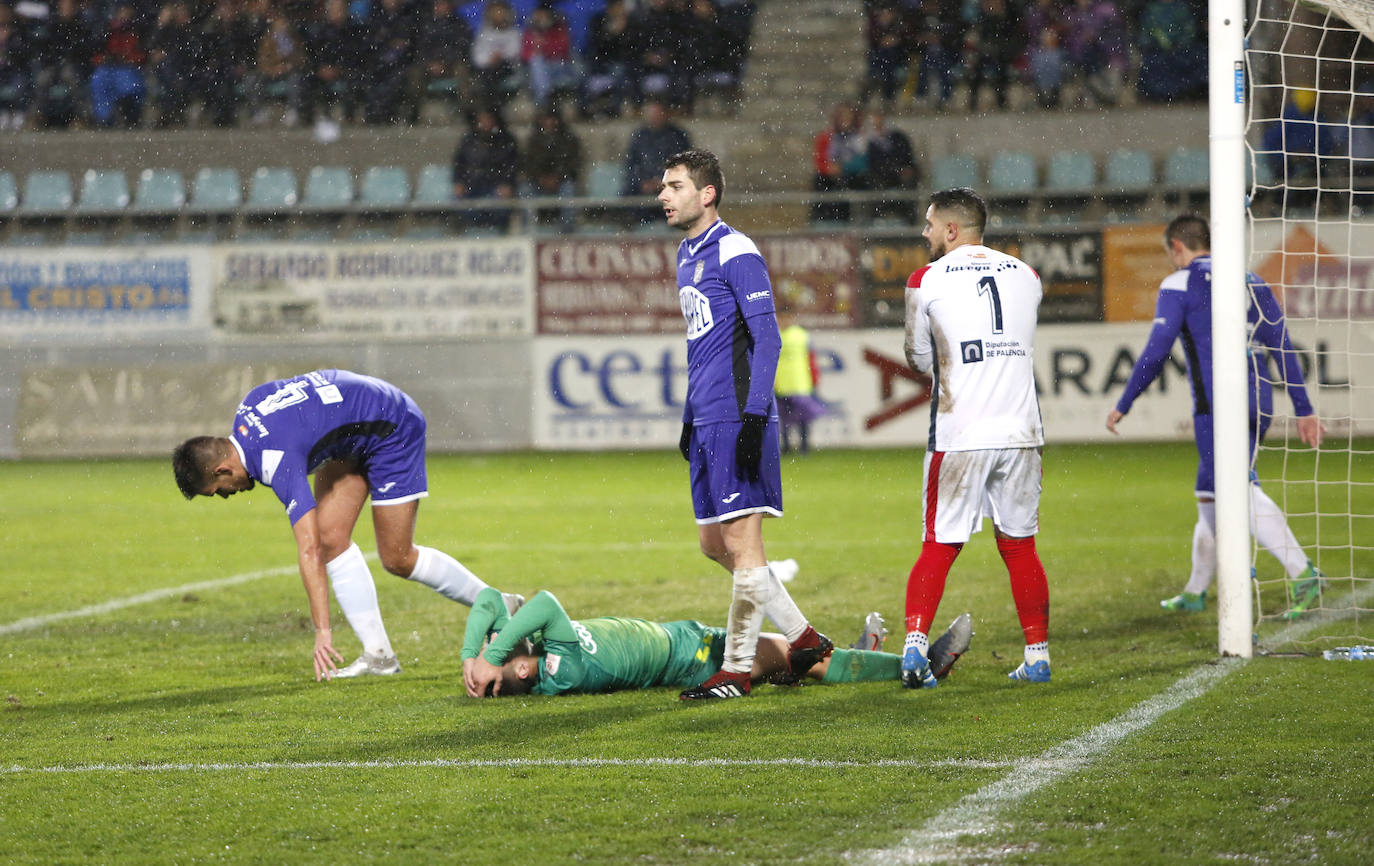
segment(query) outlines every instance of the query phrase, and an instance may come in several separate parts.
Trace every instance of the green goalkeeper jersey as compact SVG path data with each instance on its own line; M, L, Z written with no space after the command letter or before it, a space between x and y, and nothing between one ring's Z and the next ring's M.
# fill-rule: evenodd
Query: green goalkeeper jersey
M520 641L526 638L542 640L544 656L534 693L552 695L572 692L588 693L661 686L672 655L669 630L660 624L636 618L600 617L583 621L571 620L556 597L546 590L538 593L509 618L499 592L491 587L480 592L470 613L462 653L463 658L475 658L481 650L482 641L495 629L495 633L482 658L496 666L504 663Z

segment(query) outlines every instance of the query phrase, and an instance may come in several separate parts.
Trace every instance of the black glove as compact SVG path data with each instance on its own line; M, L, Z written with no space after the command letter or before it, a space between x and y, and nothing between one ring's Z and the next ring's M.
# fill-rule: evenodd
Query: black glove
M678 446L684 460L690 461L689 451L692 432L692 425L689 423L683 423Z
M742 424L736 441L736 461L740 476L752 482L758 482L760 475L760 467L763 440L768 421L767 416L744 414L742 420Z

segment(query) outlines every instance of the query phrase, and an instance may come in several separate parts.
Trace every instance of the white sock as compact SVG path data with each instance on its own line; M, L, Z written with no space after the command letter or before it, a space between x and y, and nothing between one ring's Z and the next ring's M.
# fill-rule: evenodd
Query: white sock
M489 586L455 559L439 550L417 545L418 555L414 569L407 578L430 587L449 599L471 607L478 593Z
M1039 661L1044 661L1048 663L1050 659L1047 640L1033 644L1029 644L1025 646L1024 655L1024 659L1027 665L1033 664Z
M1285 516L1277 506L1257 484L1250 484L1251 530L1258 544L1280 561L1289 579L1296 577L1307 568L1308 558L1288 526Z
M772 622L790 643L798 639L806 630L809 624L808 620L800 610L781 581L778 574L770 564L768 576L771 597L764 609L764 615Z
M336 600L366 652L390 657L394 654L380 614L375 583L362 552L354 542L346 551L327 563L326 568Z
M919 650L923 657L928 657L929 643L928 633L917 631L911 631L906 634L903 647L904 651L914 646Z
M1194 531L1192 553L1192 571L1183 592L1197 594L1207 591L1214 579L1216 568L1215 505L1214 500L1197 500L1198 518Z
M747 673L751 671L765 609L770 601L771 591L771 573L766 565L754 568L736 569L733 573L732 600L729 612L722 670L734 673Z

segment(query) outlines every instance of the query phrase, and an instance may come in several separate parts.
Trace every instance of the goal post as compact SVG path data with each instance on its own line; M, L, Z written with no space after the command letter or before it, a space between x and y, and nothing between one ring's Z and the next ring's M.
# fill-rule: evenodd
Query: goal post
M1209 130L1212 251L1212 331L1214 464L1215 468L1218 615L1218 649L1221 654L1248 658L1253 654L1250 582L1249 482L1247 338L1247 244L1245 168L1246 87L1244 58L1245 0L1213 0L1209 4Z

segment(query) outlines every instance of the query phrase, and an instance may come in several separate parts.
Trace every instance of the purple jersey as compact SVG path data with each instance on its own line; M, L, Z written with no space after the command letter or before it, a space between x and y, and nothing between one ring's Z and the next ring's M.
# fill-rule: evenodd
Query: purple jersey
M1153 329L1116 408L1124 414L1160 373L1177 338L1182 342L1194 404L1194 415L1211 415L1212 398L1211 256L1204 255L1196 257L1188 266L1171 274L1161 283ZM1251 329L1248 371L1252 427L1258 406L1261 412L1272 403L1269 356L1275 357L1297 417L1313 414L1300 367L1285 326L1282 311L1269 286L1253 273L1246 275L1251 297L1246 316Z
M285 507L292 524L316 506L308 475L327 460L344 459L356 462L371 483L374 504L384 504L377 494L398 494L390 503L423 496L424 417L412 399L398 388L382 380L342 370L327 369L262 384L248 393L238 407L230 436L251 478L271 487ZM391 482L372 476L386 473L395 481ZM369 463L375 463L381 471L369 471Z
M687 327L688 353L688 386L683 422L698 425L727 421L738 423L744 413L776 418L773 402L773 385L781 345L769 277L761 254L751 239L718 220L700 236L683 241L679 248L677 274L680 301Z

